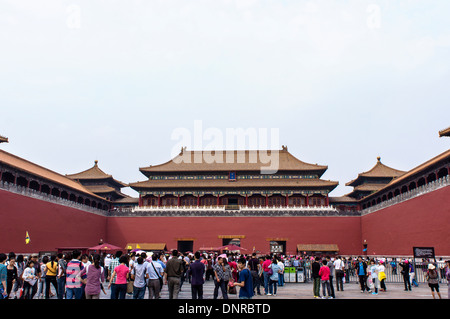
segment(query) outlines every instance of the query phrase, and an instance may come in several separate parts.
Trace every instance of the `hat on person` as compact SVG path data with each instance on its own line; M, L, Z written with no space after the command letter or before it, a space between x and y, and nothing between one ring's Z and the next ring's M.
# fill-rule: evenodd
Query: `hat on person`
M435 266L434 265L430 263L428 266L428 269L435 269Z

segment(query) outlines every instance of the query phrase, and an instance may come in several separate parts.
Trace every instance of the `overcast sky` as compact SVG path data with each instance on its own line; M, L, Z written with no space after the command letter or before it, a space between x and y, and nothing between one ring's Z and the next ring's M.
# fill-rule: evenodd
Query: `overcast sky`
M385 165L407 171L450 148L450 138L438 138L438 131L450 126L450 1L356 1L244 0L78 1L0 0L0 135L8 136L10 143L0 145L2 149L63 174L72 174L90 168L97 159L101 169L126 183L146 180L138 168L168 161L178 142L171 135L181 127L193 132L196 121L200 121L204 130L210 128L223 132L228 128L278 130L279 145L287 145L290 152L300 160L329 166L322 178L340 182L330 196L340 196L353 190L344 184L375 165L377 155ZM137 196L131 189L122 189L125 193Z

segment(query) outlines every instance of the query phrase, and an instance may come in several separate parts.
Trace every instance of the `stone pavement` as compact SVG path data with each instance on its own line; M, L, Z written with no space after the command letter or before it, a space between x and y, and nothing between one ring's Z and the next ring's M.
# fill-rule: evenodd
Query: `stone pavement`
M426 283L422 283L417 287L412 287L412 291L404 291L404 287L403 283L387 283L387 292L379 292L377 296L367 292L361 293L359 283L350 282L344 284L344 291L335 291L336 299L426 299L432 299L431 291ZM313 296L313 286L311 282L308 283L286 283L283 287L278 287L277 296L271 296L263 295L261 296L254 296L254 300L281 299L315 299ZM211 279L204 284L204 299L213 299L214 284ZM179 299L191 299L191 290L189 282L185 282L179 294ZM441 295L443 299L448 299L448 288L446 282L439 285ZM168 289L166 284L162 290L161 299L168 299ZM110 299L110 292L107 288L107 284L104 284L107 295L101 293L100 299ZM229 299L238 299L238 295L229 295ZM132 299L132 295L127 294L126 299ZM148 289L145 295L146 300L148 297ZM221 293L219 288L219 299L221 299ZM321 294L322 297L322 289Z

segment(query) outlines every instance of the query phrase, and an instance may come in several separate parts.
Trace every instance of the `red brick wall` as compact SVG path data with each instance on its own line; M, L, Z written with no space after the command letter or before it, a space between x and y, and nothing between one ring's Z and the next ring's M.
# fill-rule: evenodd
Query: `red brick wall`
M384 209L361 217L362 231L362 239L367 240L368 246L368 255L375 255L382 254L389 255L413 255L413 246L424 247L435 247L435 255L450 256L450 185L446 187Z
M91 247L97 245L101 237L106 243L106 217L90 213L76 209L20 195L6 191L0 189L0 252L8 253L11 251L18 253L27 253L43 251L55 251L59 247ZM26 231L28 231L31 240L29 244L25 244L25 239Z
M360 217L214 217L109 217L108 222L108 241L124 247L127 243L139 242L148 243L166 243L168 250L177 248L177 238L195 238L194 245L194 250L204 247L222 246L222 240L218 235L244 235L245 239L241 239L241 247L248 248L250 253L253 248L262 252L269 252L269 238L287 238L287 252L295 255L297 244L338 244L342 254L361 254L361 249Z

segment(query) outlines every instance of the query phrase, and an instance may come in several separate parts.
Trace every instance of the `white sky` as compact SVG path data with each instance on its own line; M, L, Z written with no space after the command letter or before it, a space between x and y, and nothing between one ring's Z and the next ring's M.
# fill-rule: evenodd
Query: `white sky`
M2 149L63 174L71 174L90 168L97 159L101 169L126 183L146 180L138 168L168 161L177 142L170 137L178 127L194 131L194 121L200 120L204 129L213 128L224 132L228 128L279 129L279 145L287 145L290 152L302 161L329 166L323 178L341 183L330 196L340 196L353 190L344 184L375 165L377 155L387 165L400 170L409 170L449 148L450 138L438 138L438 131L450 126L450 19L450 1L355 1L245 0L78 1L0 0L0 134L9 137L10 143L0 145ZM126 193L136 196L134 190L122 189Z

